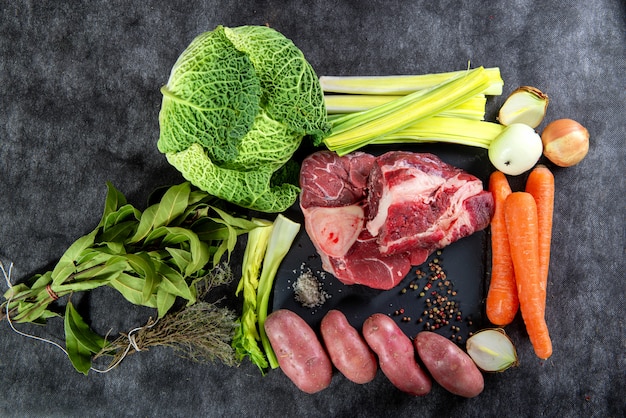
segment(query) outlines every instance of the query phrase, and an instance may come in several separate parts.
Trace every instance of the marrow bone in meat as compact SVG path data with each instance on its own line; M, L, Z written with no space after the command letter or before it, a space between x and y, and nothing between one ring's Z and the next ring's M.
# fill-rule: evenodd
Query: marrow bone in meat
M359 284L378 289L390 289L397 285L414 265L422 264L432 252L486 227L493 216L493 196L485 190L479 178L444 162L433 154L392 151L377 157L359 151L343 157L329 151L319 151L306 158L302 165L300 176L301 194L299 202L305 218L305 228L322 260L323 268L345 284Z

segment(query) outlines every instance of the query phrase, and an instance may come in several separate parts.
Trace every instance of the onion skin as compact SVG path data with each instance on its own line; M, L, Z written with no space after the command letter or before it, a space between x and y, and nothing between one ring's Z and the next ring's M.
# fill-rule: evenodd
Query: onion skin
M543 131L541 137L544 149L543 154L552 162L558 166L563 167L569 167L579 163L587 154L589 149L589 133L587 129L575 120L569 119L559 119L549 123Z

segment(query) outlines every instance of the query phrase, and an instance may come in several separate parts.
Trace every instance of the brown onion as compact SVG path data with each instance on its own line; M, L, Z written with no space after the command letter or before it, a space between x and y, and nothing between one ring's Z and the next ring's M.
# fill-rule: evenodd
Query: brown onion
M587 155L589 147L589 133L587 129L575 120L569 119L558 119L548 124L543 131L541 136L544 149L543 154L551 161L555 164L562 167L569 167L578 163Z

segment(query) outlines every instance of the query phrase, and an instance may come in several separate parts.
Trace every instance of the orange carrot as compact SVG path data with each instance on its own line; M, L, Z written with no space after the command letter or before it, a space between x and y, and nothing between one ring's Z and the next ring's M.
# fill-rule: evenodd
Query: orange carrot
M545 165L538 165L531 171L527 180L525 191L531 194L534 198L537 205L539 237L539 258L541 285L543 288L547 288L550 254L554 201L555 184L552 172Z
M486 314L490 322L495 325L504 326L512 322L519 308L519 303L513 265L509 245L509 241L504 216L504 204L506 197L512 192L509 183L503 172L496 171L491 174L489 181L489 190L494 195L495 209L490 225L491 233L491 244L492 258L491 277L486 302Z
M506 198L504 208L506 225L515 274L521 313L528 334L536 355L542 359L547 359L552 353L552 344L545 319L546 289L541 283L541 277L539 265L539 231L537 207L535 200L531 194L526 192L513 192Z

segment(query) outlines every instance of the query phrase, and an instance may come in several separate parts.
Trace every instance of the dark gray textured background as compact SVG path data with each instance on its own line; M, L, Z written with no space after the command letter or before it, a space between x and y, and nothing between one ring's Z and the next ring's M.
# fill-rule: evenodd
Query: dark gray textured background
M79 375L57 348L13 334L5 320L0 325L0 416L288 416L311 417L346 416L494 416L622 417L626 409L624 311L625 200L624 195L626 56L625 3L613 0L571 1L512 0L496 2L427 1L334 1L330 2L240 1L68 2L2 1L0 11L0 262L14 264L14 281L48 269L72 241L98 224L108 179L140 207L155 187L182 181L156 149L160 93L175 59L195 36L218 25L268 24L296 42L319 74L369 75L451 71L471 65L500 66L505 83L505 95L489 102L491 119L506 95L519 85L534 85L549 94L551 101L546 121L567 116L581 121L591 132L591 150L580 166L555 170L557 191L547 313L555 351L549 361L541 362L533 354L519 318L507 329L518 345L521 367L502 374L486 376L486 390L477 398L465 401L436 387L426 398L411 398L394 389L381 374L371 384L356 386L336 373L330 388L313 396L300 393L279 370L262 377L254 366L196 365L163 348L130 356L119 368L107 374ZM126 329L144 321L148 313L131 309L111 291L92 296L89 320L96 326ZM61 330L56 321L45 328L20 328L58 339Z

